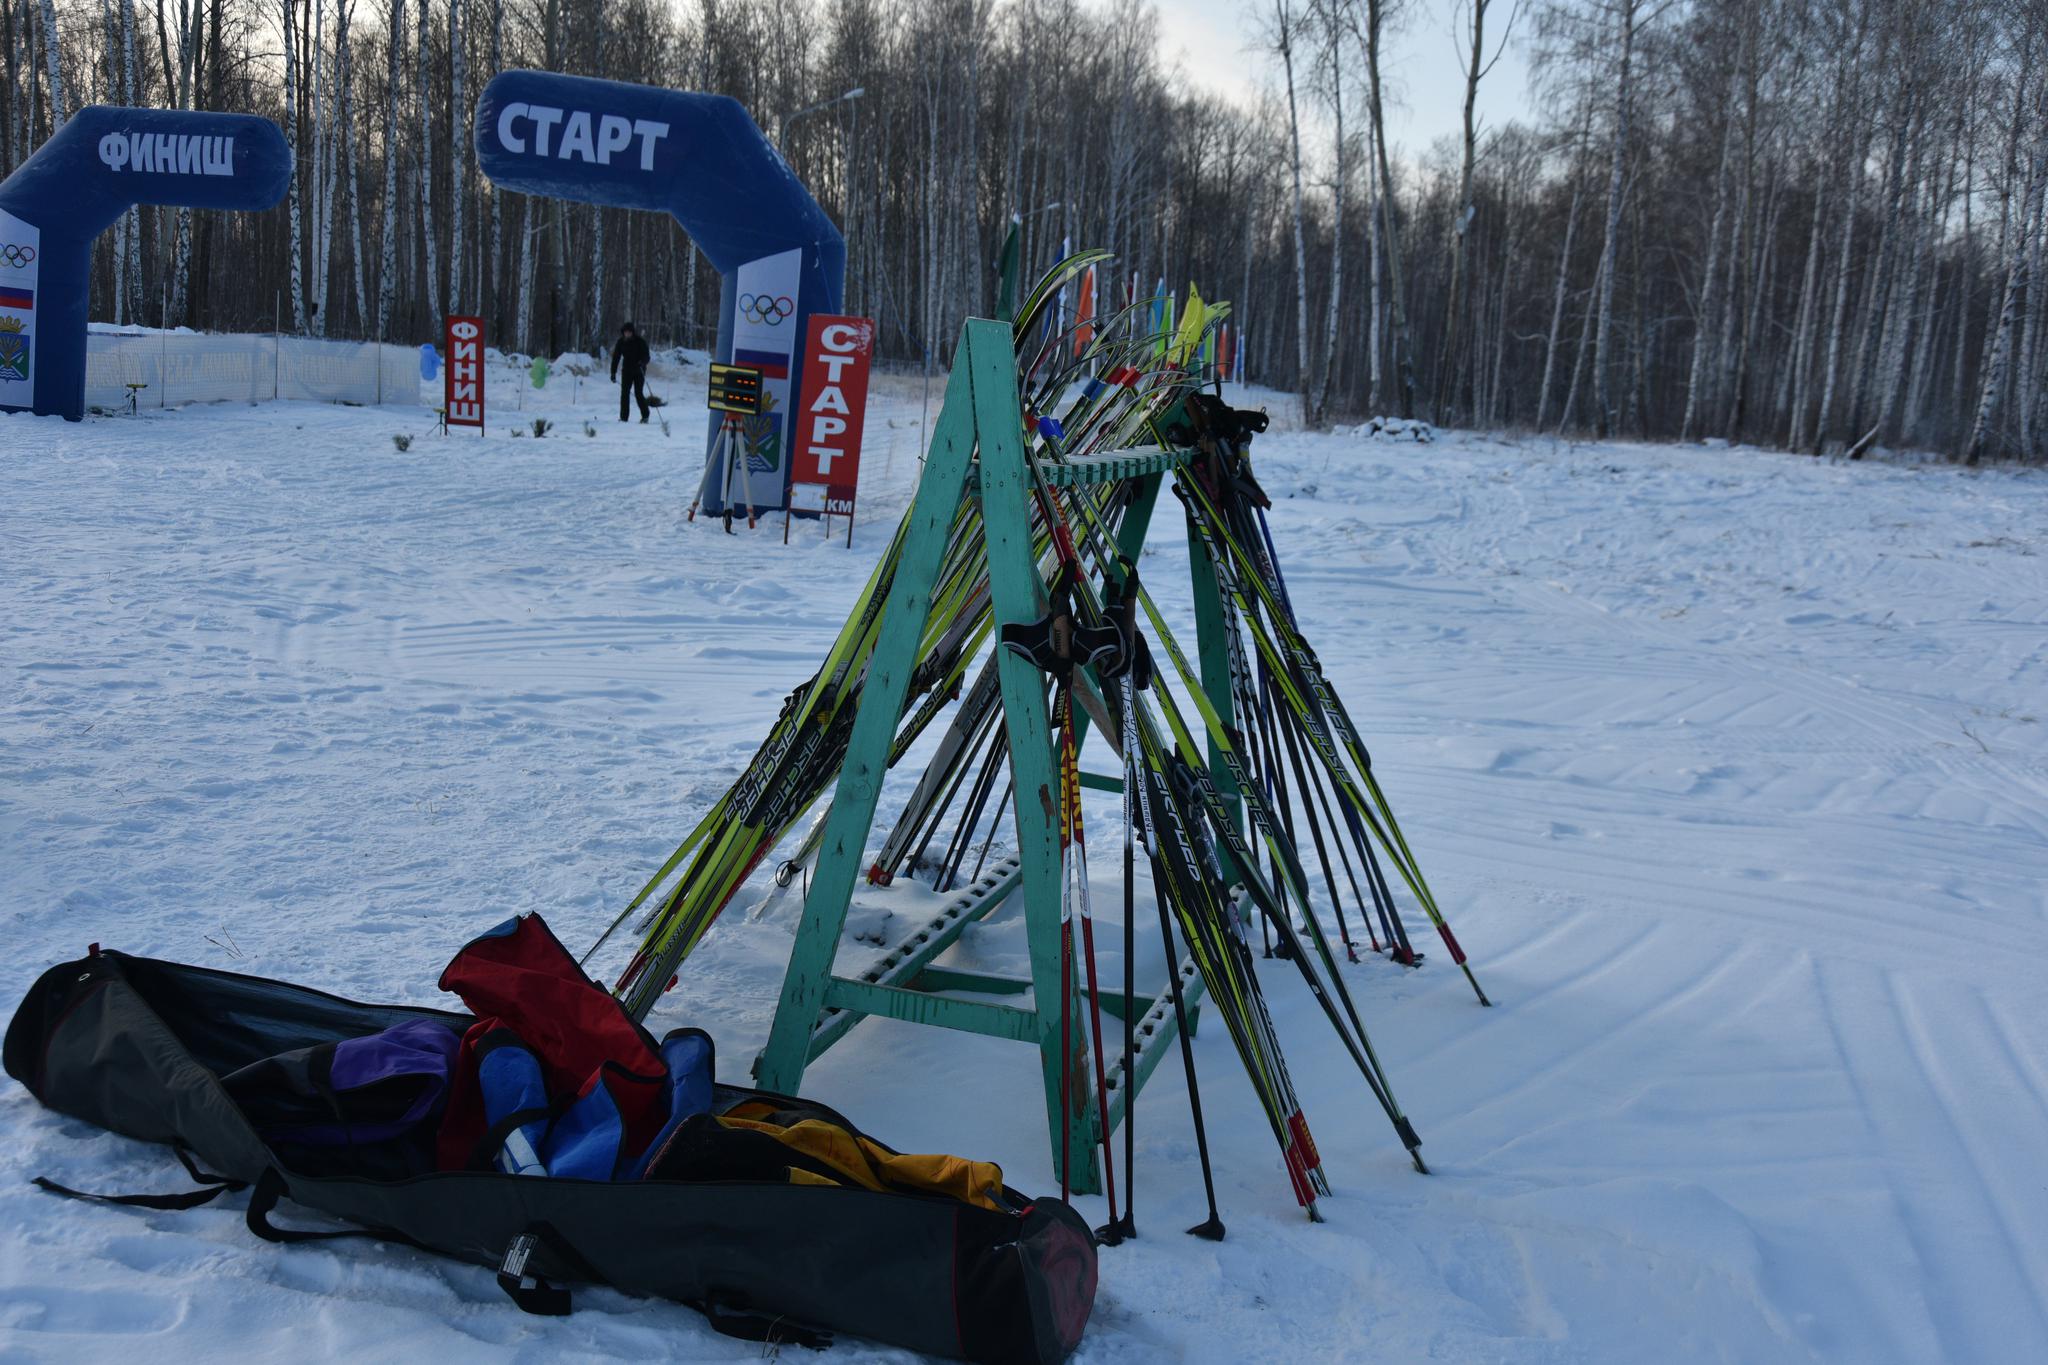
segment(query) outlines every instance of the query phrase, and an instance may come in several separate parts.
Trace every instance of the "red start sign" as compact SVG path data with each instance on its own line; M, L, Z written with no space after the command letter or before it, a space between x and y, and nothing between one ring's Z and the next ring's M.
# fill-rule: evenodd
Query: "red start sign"
M446 334L447 356L444 386L445 417L447 425L468 425L483 430L485 418L485 402L483 356L484 323L481 317L450 315L447 320Z
M860 448L874 332L872 319L813 313L809 320L801 393L797 411L790 507L852 518L857 484Z

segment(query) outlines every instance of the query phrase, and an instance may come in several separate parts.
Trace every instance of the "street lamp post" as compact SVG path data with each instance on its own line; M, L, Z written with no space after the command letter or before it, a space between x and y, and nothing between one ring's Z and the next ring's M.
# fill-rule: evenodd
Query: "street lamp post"
M788 159L785 143L786 130L789 124L812 114L846 103L858 102L865 94L865 87L854 87L833 98L809 105L792 112L778 116L774 141L778 152ZM843 172L845 201L842 212L843 229L849 238L848 253L851 258L850 234L853 210L851 199L851 165L855 141L857 137L858 103L854 103L854 132L847 140Z
M809 115L835 106L840 103L858 100L865 95L864 87L855 87L833 98L815 103L790 113L778 116L775 138L777 149L785 152L784 143L786 129L789 124Z

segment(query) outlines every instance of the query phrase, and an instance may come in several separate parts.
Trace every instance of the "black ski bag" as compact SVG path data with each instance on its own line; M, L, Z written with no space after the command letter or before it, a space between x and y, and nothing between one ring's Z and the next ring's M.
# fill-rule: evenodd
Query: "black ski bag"
M474 1021L465 1013L362 1003L279 981L97 950L42 974L5 1033L4 1068L48 1107L134 1139L170 1144L209 1190L107 1198L154 1208L189 1208L223 1191L250 1187L248 1225L264 1239L283 1243L367 1234L281 1227L270 1218L281 1198L331 1215L374 1236L492 1267L514 1302L527 1311L556 1315L570 1310L565 1281L596 1283L697 1307L720 1331L754 1339L815 1345L840 1332L941 1356L985 1362L1060 1362L1076 1349L1092 1307L1098 1267L1087 1223L1060 1200L1013 1198L1021 1213L999 1213L940 1196L793 1183L638 1181L613 1183L469 1171L384 1179L309 1173L266 1145L221 1079L265 1058L378 1032L412 1020L435 1020L460 1033ZM781 1104L854 1129L844 1118L809 1101L771 1095ZM726 1102L763 1093L719 1085Z

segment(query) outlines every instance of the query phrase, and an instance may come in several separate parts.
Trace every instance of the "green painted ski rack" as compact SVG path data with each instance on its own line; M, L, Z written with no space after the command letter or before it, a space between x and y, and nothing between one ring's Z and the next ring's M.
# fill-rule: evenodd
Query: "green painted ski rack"
M998 650L1000 694L1018 798L1012 805L1018 853L997 862L857 977L833 973L847 910L859 873L949 531L965 498L980 500L996 626L1040 619L1050 607L1030 536L1031 480L1010 325L979 318L966 322L910 516L910 525L888 597L767 1045L753 1066L759 1084L767 1090L797 1094L808 1065L868 1014L1038 1044L1055 1175L1066 1151L1075 1159L1067 1184L1079 1193L1101 1190L1100 1141L1174 1044L1176 1024L1168 988L1135 1000L1104 990L1103 1010L1117 1017L1140 1010L1132 1076L1125 1082L1120 1045L1106 1059L1109 1115L1098 1114L1085 1026L1070 1029L1071 1129L1061 1133L1060 923L1062 884L1058 821L1058 775L1044 677L1025 658ZM1085 457L1042 468L1047 482L1068 487L1140 479L1120 526L1118 548L1135 563L1165 476L1192 453L1154 447ZM1031 971L1025 980L938 966L934 962L962 933L1022 888ZM1233 715L1222 609L1201 539L1189 536L1203 690L1228 724ZM1191 961L1177 963L1192 1033L1202 981ZM1120 779L1082 774L1090 789L1121 791ZM1030 997L1025 1004L976 997ZM1219 786L1228 777L1211 756Z

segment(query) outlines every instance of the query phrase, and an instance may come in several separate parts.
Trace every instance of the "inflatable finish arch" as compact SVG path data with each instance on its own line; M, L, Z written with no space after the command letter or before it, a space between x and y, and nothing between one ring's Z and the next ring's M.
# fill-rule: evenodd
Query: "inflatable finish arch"
M760 368L775 399L773 457L757 454L748 460L747 485L754 507L780 508L788 496L790 429L785 417L799 388L805 325L812 312L838 312L844 283L845 247L839 232L737 100L732 98L518 69L500 74L487 85L478 104L473 131L479 166L500 187L528 194L671 214L723 275L717 353L721 359ZM722 511L722 489L706 489L705 510Z
M253 115L91 106L82 108L0 186L0 412L25 410L79 421L84 413L90 256L94 239L136 204L255 211L273 207L285 195L294 162L277 125Z

